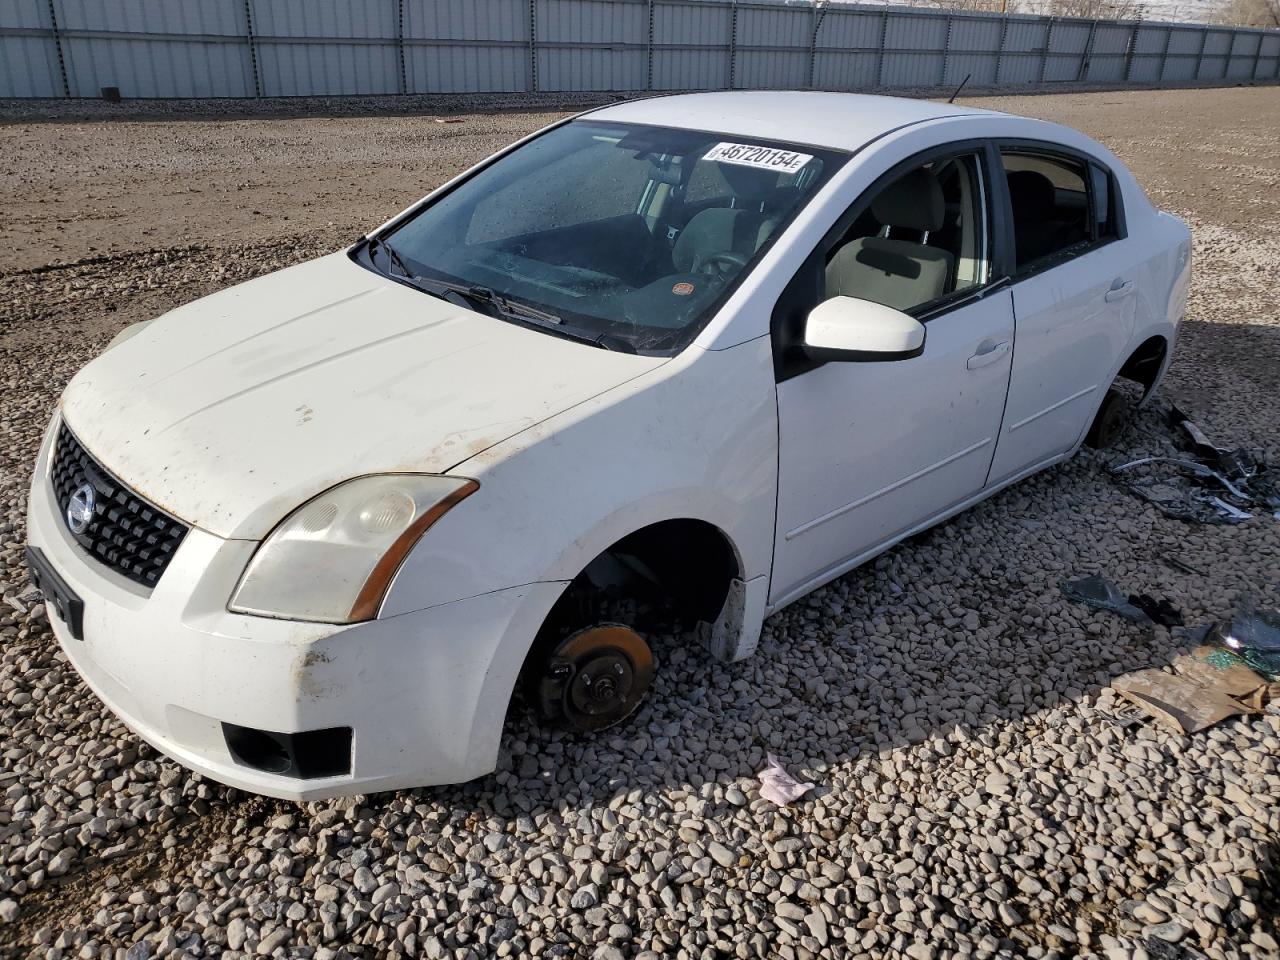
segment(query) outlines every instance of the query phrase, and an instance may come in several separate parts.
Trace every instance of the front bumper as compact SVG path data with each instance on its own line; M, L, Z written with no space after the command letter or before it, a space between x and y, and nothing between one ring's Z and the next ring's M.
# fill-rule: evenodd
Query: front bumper
M82 639L77 640L52 609L49 618L64 652L93 692L143 739L193 770L231 786L284 799L305 800L406 787L461 782L490 772L495 766L503 720L524 653L563 586L554 582L516 587L385 619L344 627L239 615L228 612L225 603L256 545L249 541L226 541L193 527L153 591L147 591L94 561L73 541L56 508L48 478L48 439L36 466L29 503L28 541L83 602ZM261 771L238 762L228 747L225 724L287 734L333 728L352 728L350 773L306 779Z

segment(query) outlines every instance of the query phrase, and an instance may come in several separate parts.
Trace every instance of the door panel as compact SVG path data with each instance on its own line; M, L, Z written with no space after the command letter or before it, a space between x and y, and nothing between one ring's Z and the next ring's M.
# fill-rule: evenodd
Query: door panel
M911 360L886 362L832 362L777 384L780 446L778 516L771 602L777 602L789 593L983 489L995 449L1008 386L1014 329L1011 292L1003 289L929 320L924 354Z
M1082 436L1109 385L1109 377L1133 331L1135 298L1131 294L1135 288L1124 241L1117 241L1016 283L1013 288L1013 307L1016 318L1017 338L1004 424L991 471L993 484L1029 467L1071 450Z

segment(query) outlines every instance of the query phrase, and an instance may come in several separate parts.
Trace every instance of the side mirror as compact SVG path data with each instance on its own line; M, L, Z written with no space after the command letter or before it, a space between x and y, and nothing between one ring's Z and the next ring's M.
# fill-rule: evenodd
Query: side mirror
M876 362L911 359L923 353L927 329L915 318L886 305L851 297L837 296L820 303L807 316L804 334L804 350L813 359L829 361L869 361Z

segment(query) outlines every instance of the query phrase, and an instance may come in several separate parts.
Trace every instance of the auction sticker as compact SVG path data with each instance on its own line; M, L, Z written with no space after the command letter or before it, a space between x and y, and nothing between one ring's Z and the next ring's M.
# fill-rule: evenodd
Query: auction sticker
M720 142L708 150L702 159L740 165L786 173L796 173L812 159L812 155L776 148L728 142Z

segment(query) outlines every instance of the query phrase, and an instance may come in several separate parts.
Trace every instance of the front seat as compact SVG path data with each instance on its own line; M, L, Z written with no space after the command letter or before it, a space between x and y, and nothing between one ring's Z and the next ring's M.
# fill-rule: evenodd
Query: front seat
M942 297L954 268L954 257L950 252L926 245L927 234L943 226L945 215L944 197L937 179L927 170L917 169L886 187L871 202L870 209L877 222L888 228L886 235L859 238L841 246L826 267L827 297L847 296L865 299L903 310ZM901 239L891 234L898 230L908 230L922 234L920 241Z
M750 258L768 237L779 219L765 210L766 201L776 190L778 174L739 165L723 163L718 165L721 175L732 191L734 207L730 208L709 208L696 213L681 232L672 250L672 259L677 272L696 273L714 254L727 252Z

